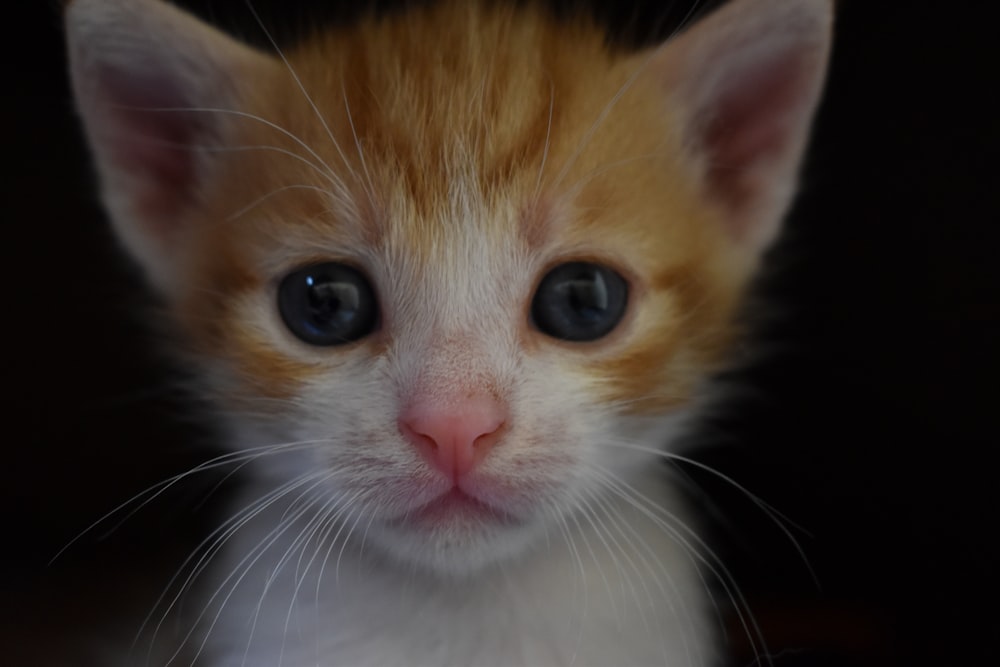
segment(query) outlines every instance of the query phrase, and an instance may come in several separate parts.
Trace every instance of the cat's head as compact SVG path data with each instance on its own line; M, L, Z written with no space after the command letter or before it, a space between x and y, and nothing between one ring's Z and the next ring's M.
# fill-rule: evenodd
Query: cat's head
M726 353L735 305L790 202L828 52L831 8L826 0L737 0L660 47L630 55L609 49L601 32L586 22L559 23L539 9L454 1L316 36L280 56L254 51L158 0L74 0L67 13L73 83L113 224L160 294L201 370L205 390L233 430L233 446L258 454L258 468L272 471L291 496L326 494L324 507L364 530L397 557L442 572L471 571L523 548L540 532L592 498L654 466L671 428Z

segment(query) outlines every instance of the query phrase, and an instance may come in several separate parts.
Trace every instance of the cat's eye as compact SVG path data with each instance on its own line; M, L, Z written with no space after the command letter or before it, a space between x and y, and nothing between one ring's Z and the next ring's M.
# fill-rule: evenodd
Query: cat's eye
M323 346L341 345L360 339L373 331L377 322L377 303L372 285L361 272L347 265L338 263L322 263L308 266L292 272L282 280L278 289L278 308L284 323L295 336L312 345Z
M583 262L572 262L557 266L543 277L533 298L531 309L532 320L540 331L554 338L571 341L590 341L598 339L610 333L624 317L627 303L628 287L624 278L614 270L598 264Z

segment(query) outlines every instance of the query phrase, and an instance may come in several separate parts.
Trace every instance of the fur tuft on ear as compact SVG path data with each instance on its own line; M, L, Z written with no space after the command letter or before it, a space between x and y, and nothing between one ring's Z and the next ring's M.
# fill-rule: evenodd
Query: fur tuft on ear
M183 230L183 213L197 196L197 186L207 163L204 147L218 144L225 120L221 115L194 109L231 107L238 103L237 84L251 67L258 66L268 58L242 45L178 9L157 0L75 0L69 4L65 16L71 76L79 111L97 164L104 200L120 238L148 273L155 287L167 290L173 279L174 256Z
M702 172L708 196L724 208L729 233L748 250L759 252L773 240L794 194L799 166L806 146L808 133L822 87L830 49L833 15L832 0L735 0L659 48L651 64L683 118L683 133Z

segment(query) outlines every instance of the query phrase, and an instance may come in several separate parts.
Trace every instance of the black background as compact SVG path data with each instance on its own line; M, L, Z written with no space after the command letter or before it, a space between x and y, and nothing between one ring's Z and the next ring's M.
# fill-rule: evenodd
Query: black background
M718 543L769 639L775 665L986 665L1000 636L995 587L997 496L995 406L1000 395L999 200L994 185L1000 166L1000 54L996 3L841 1L833 66L799 200L759 292L775 314L758 332L762 360L727 379L741 390L704 427L702 459L733 477L809 532L795 530L819 582L817 586L792 545L750 501L709 475L688 471L706 493ZM204 459L211 436L197 427L141 322L147 297L104 226L67 89L57 2L16 2L4 7L2 136L3 140L2 312L3 454L0 470L0 662L16 666L101 665L99 645L129 634L177 560L196 544L218 503L196 484L173 490L113 531L87 534L51 565L51 557L92 521L137 492ZM637 2L606 5L601 13L626 41L663 32L686 14L692 2ZM351 2L255 2L280 37L317 14L336 15ZM189 0L188 6L259 41L240 0ZM753 664L738 632L733 632L734 665Z

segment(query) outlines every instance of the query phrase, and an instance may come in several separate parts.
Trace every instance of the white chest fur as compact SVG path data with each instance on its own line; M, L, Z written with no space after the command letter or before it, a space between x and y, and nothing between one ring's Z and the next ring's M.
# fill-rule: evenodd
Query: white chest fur
M324 526L309 540L303 538L316 528L306 514L293 524L283 519L292 508L274 506L254 519L235 536L202 588L213 599L200 623L206 646L202 659L210 667L330 667L344 665L470 666L549 665L665 665L687 667L714 664L706 587L695 571L693 556L678 543L685 539L681 507L665 493L666 483L652 475L643 495L661 510L648 516L636 507L606 504L567 522L523 558L461 580L450 581L386 561L370 549L363 553L359 529L346 545L333 538L337 528Z

